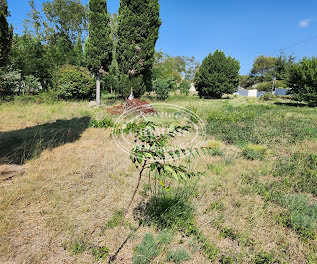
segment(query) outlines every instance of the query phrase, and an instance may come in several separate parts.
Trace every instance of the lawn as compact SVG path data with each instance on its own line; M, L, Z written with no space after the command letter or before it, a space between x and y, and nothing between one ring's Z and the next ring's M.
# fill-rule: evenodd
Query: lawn
M18 103L0 103L0 263L108 263L110 256L113 263L317 263L317 108L312 108L283 99L269 101L240 97L230 97L219 100L204 100L197 97L172 95L166 102L185 107L197 113L206 124L207 138L204 144L213 150L212 155L198 156L187 161L193 170L203 172L201 176L191 179L186 185L172 185L172 189L149 197L148 182L144 180L123 226L119 226L122 215L137 182L138 172L125 153L120 150L111 138L111 128L93 128L90 123L92 119L115 118L106 109L117 102L103 98L104 106L97 109L88 107L88 102L60 102L52 104ZM16 172L10 172L9 164L16 164Z

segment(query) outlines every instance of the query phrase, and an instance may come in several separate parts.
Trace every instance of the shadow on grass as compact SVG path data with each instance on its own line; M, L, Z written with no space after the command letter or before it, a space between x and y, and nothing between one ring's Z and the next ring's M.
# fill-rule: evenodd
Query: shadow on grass
M76 118L69 120L58 120L54 122L18 130L6 132L0 132L0 164L24 164L26 161L36 157L42 153L45 149L52 149L70 142L73 142L79 139L82 133L89 127L90 121L90 117L84 117L80 118Z
M273 104L282 106L297 107L308 107L308 105L303 103L295 102L276 102Z

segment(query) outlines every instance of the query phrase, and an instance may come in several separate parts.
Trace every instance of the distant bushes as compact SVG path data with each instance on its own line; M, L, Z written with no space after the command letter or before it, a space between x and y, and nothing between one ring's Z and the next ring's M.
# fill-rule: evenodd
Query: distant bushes
M63 65L56 73L54 85L59 97L63 99L87 99L92 97L94 89L94 82L93 78L87 68L77 66L69 65Z
M268 92L272 91L272 87L273 83L271 82L262 82L264 83L259 83L256 87L257 90L262 91Z

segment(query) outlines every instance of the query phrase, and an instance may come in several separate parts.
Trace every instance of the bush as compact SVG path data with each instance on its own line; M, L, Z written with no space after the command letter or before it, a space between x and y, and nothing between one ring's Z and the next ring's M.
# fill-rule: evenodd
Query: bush
M209 54L203 61L195 78L195 85L200 97L209 97L217 99L221 98L225 94L233 94L235 90L239 83L239 77L240 63L235 59L230 57L226 57L222 51L217 51L213 54Z
M29 96L31 95L24 95L16 96L14 99L15 101L20 102L26 103L30 102L39 104L44 103L48 104L52 104L58 101L58 95L57 91L51 90L47 90L49 91L38 93L40 94Z
M12 71L8 70L0 69L0 96L3 97L11 96L15 93L18 92L21 86L21 73L18 71Z
M265 82L258 84L256 87L256 89L260 91L271 92L272 90L273 83L271 82Z
M104 117L104 119L100 121L93 119L91 122L91 126L95 128L106 128L113 127L114 125L114 121L113 123L112 119L106 117L105 119Z
M126 75L121 75L120 78L120 88L119 93L124 97L128 97L130 94L132 88L133 93L136 98L139 98L143 96L146 91L146 87L142 76L136 76L130 77Z
M55 78L55 86L57 91L60 98L67 99L87 99L93 96L94 88L94 81L90 73L87 68L77 66L69 65L63 65L57 72Z
M265 94L259 98L261 99L259 100L268 101L273 100L274 99L274 95L271 93L267 93Z
M190 93L189 92L191 86L190 82L189 82L185 80L181 82L179 86L179 89L181 94L185 94L186 96Z
M307 58L303 58L303 60L297 64L292 65L289 70L288 83L290 88L292 88L292 93L296 95L298 99L307 102L311 106L317 106L317 57L310 58L312 59Z
M169 79L157 79L153 81L153 88L159 99L164 100L168 98L170 89L170 84L168 80Z

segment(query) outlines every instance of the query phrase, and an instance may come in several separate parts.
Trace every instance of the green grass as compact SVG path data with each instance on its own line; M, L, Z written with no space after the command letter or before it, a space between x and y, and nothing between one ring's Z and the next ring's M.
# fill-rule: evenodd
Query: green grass
M166 261L171 262L178 264L184 262L184 261L188 261L190 258L190 256L186 249L182 248L174 250L172 250L168 251L167 254Z
M296 153L291 154L291 156L287 158L283 157L278 159L273 169L273 175L281 180L275 183L285 190L292 190L295 192L303 192L310 193L316 197L317 195L317 154L313 153L296 152Z
M0 164L17 163L26 167L27 172L0 183L0 191L3 197L0 201L0 255L6 256L11 262L31 261L28 256L43 258L35 251L36 243L32 240L24 241L23 234L33 234L34 217L29 217L25 208L35 213L41 208L37 217L39 229L35 241L47 239L57 248L55 233L59 234L64 241L69 241L69 234L84 230L85 235L66 245L68 254L79 263L103 262L118 249L114 242L118 237L118 245L126 239L127 232L140 224L118 254L117 262L126 257L133 251L133 263L160 263L189 261L227 263L316 263L317 207L316 203L317 177L317 109L298 104L279 98L273 101L260 101L254 98L236 98L216 100L206 100L191 96L172 95L166 102L189 108L200 116L207 124L207 138L204 144L212 149L212 155L191 159L190 168L204 173L195 179L195 188L167 182L172 188L167 190L153 191L154 181L149 184L145 176L141 184L149 189L137 193L137 198L127 216L126 225L118 229L123 214L122 210L113 211L109 205L115 203L118 208L125 208L127 199L136 183L136 170L109 137L110 128L106 130L92 128L109 126L116 117L109 117L106 106L98 108L88 108L88 102L66 102L48 103L16 102L0 104ZM180 122L175 119L166 119L153 116L152 119L162 125ZM104 104L109 106L116 102L117 97L103 96ZM22 244L21 249L15 246L16 239ZM42 226L55 232L47 232ZM92 227L102 232L93 232ZM155 192L151 198L146 195ZM21 220L26 225L19 226Z
M228 143L238 145L246 145L250 143L255 144L263 144L268 146L293 144L304 140L317 138L317 110L306 107L293 109L285 106L269 105L260 104L256 105L251 105L235 106L229 105L220 107L211 111L208 115L207 122L207 130L209 134L214 136L218 139L223 140ZM305 119L300 115L305 115Z

